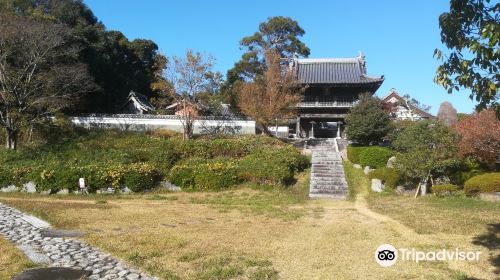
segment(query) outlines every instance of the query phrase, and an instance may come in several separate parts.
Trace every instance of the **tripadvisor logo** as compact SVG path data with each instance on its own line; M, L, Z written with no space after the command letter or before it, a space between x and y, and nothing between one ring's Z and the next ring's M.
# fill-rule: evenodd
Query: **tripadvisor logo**
M384 267L388 267L394 265L397 260L397 251L395 247L389 244L384 244L379 246L375 252L375 258L378 264Z
M462 251L457 248L453 250L448 250L444 249L436 251L430 251L426 252L417 250L414 248L409 249L407 248L402 248L396 249L393 245L387 244L383 244L378 247L375 252L375 259L377 263L383 267L388 267L394 265L399 258L402 261L411 261L417 263L421 261L448 261L452 260L459 261L478 261L482 252L478 251Z

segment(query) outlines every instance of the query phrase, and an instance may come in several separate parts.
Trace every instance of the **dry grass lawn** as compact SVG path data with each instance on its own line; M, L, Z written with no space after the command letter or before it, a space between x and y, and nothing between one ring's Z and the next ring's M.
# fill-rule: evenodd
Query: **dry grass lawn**
M374 260L375 249L381 244L390 243L398 247L413 247L426 250L456 247L483 251L486 255L490 254L488 248L472 242L473 232L458 232L434 231L435 227L429 227L428 234L418 234L411 224L397 222L398 216L388 215L392 218L371 211L368 207L372 201L366 202L366 178L347 165L350 183L356 189L359 199L352 201L305 200L308 179L303 176L292 190L268 191L245 188L217 193L163 193L123 196L53 197L2 195L0 201L44 218L59 228L86 230L85 240L163 279L474 279L469 277L492 280L495 276L494 267L488 258L482 259L477 263L427 262L423 263L399 262L391 268L382 268ZM467 218L469 209L452 208L463 215L448 217L448 221ZM392 208L401 201L387 200ZM499 214L497 208L485 210L489 213ZM441 222L446 222L444 215Z
M23 254L23 253L16 248L8 241L2 237L0 237L0 279L10 279L14 276L20 272L25 269L34 266Z

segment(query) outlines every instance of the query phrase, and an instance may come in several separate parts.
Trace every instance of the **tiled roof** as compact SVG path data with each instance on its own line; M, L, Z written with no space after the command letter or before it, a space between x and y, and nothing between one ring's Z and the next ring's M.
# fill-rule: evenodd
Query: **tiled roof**
M390 102L390 99L395 98L402 103L401 106L403 106L404 102L404 98L400 96L394 88L393 87L382 99L382 100L386 106L391 107L395 106L396 104L392 102ZM422 117L423 118L436 118L433 115L411 104L409 104L409 105L414 112L416 114Z
M354 58L336 58L314 59L296 59L294 66L299 82L306 84L327 84L360 85L358 84L369 85L380 86L384 80L384 76L375 77L367 75L365 61L363 56L359 56Z
M154 110L154 108L152 104L151 104L146 96L133 91L132 90L129 94L128 101L135 101L143 110L150 111Z

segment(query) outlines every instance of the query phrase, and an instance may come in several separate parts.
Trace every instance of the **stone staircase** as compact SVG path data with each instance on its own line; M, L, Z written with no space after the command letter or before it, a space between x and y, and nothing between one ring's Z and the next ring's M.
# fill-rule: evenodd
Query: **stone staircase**
M335 138L321 141L315 146L312 149L312 162L309 197L314 198L346 199L348 191L340 153L336 151L336 147Z

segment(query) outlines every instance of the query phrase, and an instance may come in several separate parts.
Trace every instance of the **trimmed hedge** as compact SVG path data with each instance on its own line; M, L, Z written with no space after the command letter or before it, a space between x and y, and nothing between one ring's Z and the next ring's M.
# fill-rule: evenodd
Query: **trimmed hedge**
M380 179L384 185L390 188L395 189L400 180L401 176L400 175L396 170L392 168L383 167L372 171L367 176L371 179L377 178L375 179Z
M488 192L500 192L500 172L495 173L488 173L480 175L473 177L466 182L464 188L465 193L469 195L474 195L479 193Z
M348 146L347 149L347 156L350 161L355 164L360 164L360 155L367 147L359 146L361 147L352 146Z
M180 162L180 163L172 168L169 178L172 183L182 187L186 190L219 190L227 188L237 184L239 181L237 174L237 166L234 161L226 159L221 159L205 160L197 158Z
M363 166L369 166L373 168L378 168L385 167L388 160L393 154L393 151L388 148L382 147L374 146L372 147L367 147L360 152L359 159L359 163Z
M308 167L310 163L309 159L294 148L290 146L285 146L285 147L274 149L259 150L252 153L242 159L239 163L239 176L242 180L260 184L289 184L293 179L294 173L297 171L301 171Z
M133 191L138 192L152 188L161 180L162 176L161 172L151 165L146 163L133 163L129 165L118 164L98 165L91 164L82 166L64 166L63 164L49 163L49 164L36 167L30 175L24 182L31 181L35 182L38 191L50 190L54 192L64 189L71 191L78 190L78 178L85 178L85 183L87 188L90 192L94 192L98 189L112 187L117 189L124 185Z
M456 185L450 184L443 184L441 185L436 185L432 186L432 193L433 193L437 196L443 196L452 194L456 193L459 189L460 188Z
M169 179L171 182L188 190L218 190L230 187L241 182L250 182L260 184L268 184L272 185L283 184L288 184L292 181L296 171L301 171L309 166L309 159L294 148L290 146L282 146L274 149L256 150L239 160L233 160L226 158L219 158L207 160L200 158L194 158L182 161L175 165L170 172Z
M134 192L138 192L153 188L160 181L162 177L161 173L151 165L143 163L137 163L131 165L127 167L127 172L124 173L122 179L124 185Z

